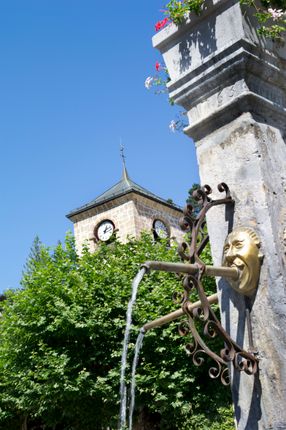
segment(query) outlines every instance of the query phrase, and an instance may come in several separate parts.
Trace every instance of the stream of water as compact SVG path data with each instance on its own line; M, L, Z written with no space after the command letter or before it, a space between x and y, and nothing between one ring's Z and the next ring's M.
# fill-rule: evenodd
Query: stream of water
M127 356L131 325L132 321L132 312L134 304L136 300L137 295L138 287L146 272L146 268L142 267L137 274L132 283L132 291L130 300L128 304L126 316L126 325L123 344L122 356L121 363L120 386L120 408L119 429L122 429L126 424L126 411L127 391L125 381L125 377L127 362Z
M129 430L132 430L132 426L133 414L135 403L135 397L136 381L135 377L136 375L136 371L138 363L140 351L142 347L145 331L142 327L141 329L136 342L134 356L132 367L131 384L130 402L129 413Z

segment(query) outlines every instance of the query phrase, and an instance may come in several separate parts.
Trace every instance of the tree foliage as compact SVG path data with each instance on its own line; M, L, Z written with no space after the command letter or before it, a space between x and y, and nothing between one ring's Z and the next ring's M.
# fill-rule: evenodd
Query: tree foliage
M196 183L193 183L192 187L189 189L188 193L188 197L186 201L186 203L191 204L195 212L199 212L200 208L199 201L194 198L193 193L195 193L195 191L201 188L200 184Z
M37 247L36 258L32 253L27 272L23 277L21 290L7 292L0 321L0 428L5 430L28 429L79 430L116 429L118 420L120 363L127 305L130 295L131 282L144 260L177 261L175 249L162 242L155 244L150 236L144 234L140 240L131 240L124 245L116 241L109 245L103 244L92 254L86 248L81 258L77 256L72 237L68 236L64 246L60 244L52 251L42 245ZM195 367L184 351L185 340L178 335L177 322L164 327L146 333L137 376L136 412L138 419L146 413L153 423L151 428L172 429L192 429L229 430L233 428L231 404L229 390L216 381L210 380L207 374L208 367ZM181 284L174 274L158 272L153 272L141 283L134 313L130 349L130 361L139 328L145 323L175 309L171 293L181 290ZM205 287L210 294L214 289L214 282L210 279ZM206 252L205 259L210 259Z

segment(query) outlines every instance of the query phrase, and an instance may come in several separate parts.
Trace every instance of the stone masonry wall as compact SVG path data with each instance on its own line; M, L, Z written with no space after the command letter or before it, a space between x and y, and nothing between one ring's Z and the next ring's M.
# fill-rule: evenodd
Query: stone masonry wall
M76 215L71 219L74 223L74 232L77 249L80 254L84 243L88 244L91 251L95 250L96 244L95 236L94 232L97 225L102 221L106 219L111 220L114 224L117 231L117 235L118 239L124 242L130 237L138 237L142 231L152 231L152 226L154 219L158 218L164 222L169 227L170 237L178 240L182 240L183 234L178 225L178 221L181 215L181 211L173 209L147 198L141 196L134 193L131 193Z
M96 244L94 231L97 225L102 221L106 219L110 220L114 223L116 231L118 229L117 235L120 240L125 241L128 236L135 236L135 217L134 204L132 201L125 198L116 199L117 206L114 205L115 201L109 202L78 215L76 215L76 219L74 223L74 232L77 249L80 254L83 243L88 243L91 251L94 251Z
M177 241L183 241L183 233L179 226L179 220L182 215L180 211L170 208L159 203L148 199L142 196L136 196L134 201L135 203L135 208L136 212L135 221L137 233L138 235L143 230L148 231L152 230L153 221L156 219L160 219L168 226L169 230L169 235Z

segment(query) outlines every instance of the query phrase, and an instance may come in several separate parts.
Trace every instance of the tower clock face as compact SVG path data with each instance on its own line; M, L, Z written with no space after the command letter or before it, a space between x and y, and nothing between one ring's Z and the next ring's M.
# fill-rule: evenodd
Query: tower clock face
M154 232L155 237L158 237L162 239L166 239L169 235L168 229L165 223L162 221L158 219L156 219L153 224Z
M96 231L96 236L98 240L103 241L108 241L114 232L115 227L111 220L104 220L97 226Z

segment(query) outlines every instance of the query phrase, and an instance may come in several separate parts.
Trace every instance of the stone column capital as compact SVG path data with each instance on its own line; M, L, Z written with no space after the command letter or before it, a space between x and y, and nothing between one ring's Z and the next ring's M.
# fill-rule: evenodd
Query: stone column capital
M176 104L183 106L188 113L189 125L184 131L197 142L215 130L225 125L243 113L250 112L257 120L286 130L286 48L284 43L275 43L270 40L258 37L256 31L257 25L252 9L240 5L239 1L231 1L221 0L215 1L207 0L204 12L199 16L193 16L182 25L178 27L172 24L153 38L154 47L161 51L171 79L168 85L169 94Z

